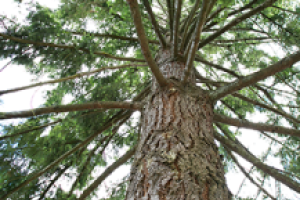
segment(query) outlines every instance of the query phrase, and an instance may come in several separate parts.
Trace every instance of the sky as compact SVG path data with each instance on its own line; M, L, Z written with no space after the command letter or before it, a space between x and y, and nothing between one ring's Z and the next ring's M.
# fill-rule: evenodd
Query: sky
M0 112L4 112L24 110L35 108L40 106L46 101L42 98L46 91L54 87L47 85L1 96L0 99L2 103L0 106ZM15 87L27 85L34 82L47 80L47 77L40 77L37 81L35 76L27 72L24 66L19 66L11 64L7 65L10 61L10 59L6 59L4 60L0 60L0 90L10 89ZM243 133L239 138L244 145L253 153L258 156L267 149L270 142L269 140L262 140L256 131L250 131L245 129L241 129ZM21 5L11 0L6 0L6 3L0 7L0 14L9 17L16 15L18 19L22 21L28 11L27 11L21 7L29 1L24 0ZM105 191L111 182L118 182L130 169L129 165L118 169L108 178L100 188L98 193L99 197L105 197L108 195ZM231 172L226 175L227 182L232 193L235 195L244 177L238 169ZM242 196L253 195L255 196L257 189L247 179L246 184L240 194ZM57 184L61 186L64 190L70 190L71 184L74 180L68 180L66 177L59 180ZM57 7L59 3L59 0L37 0L41 4L47 6L53 9ZM300 199L299 195L292 192L284 186L282 186L282 192L287 197L294 199ZM266 120L266 116L255 114L257 115L249 116L253 122L262 122ZM271 158L266 161L268 164L276 167L282 169L282 168L278 160L274 158ZM269 187L266 188L271 194L275 195L275 191L274 180L272 180ZM11 123L18 124L21 120L17 119L15 120L4 120L0 123ZM251 166L248 162L239 159L248 172ZM110 158L109 149L105 156L108 163L112 162L114 158ZM97 176L105 170L98 168L94 171L94 175ZM268 48L278 54L279 50L274 50L275 47L263 47ZM260 175L254 174L254 178ZM0 26L1 32L4 29Z

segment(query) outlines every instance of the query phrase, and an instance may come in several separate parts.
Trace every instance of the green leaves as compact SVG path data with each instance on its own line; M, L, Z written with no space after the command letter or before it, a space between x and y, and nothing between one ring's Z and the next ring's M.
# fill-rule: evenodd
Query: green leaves
M128 5L124 0L88 0L82 1L62 0L58 10L52 10L36 4L31 8L25 23L15 23L5 16L0 16L1 23L7 27L2 30L7 37L0 36L0 58L10 58L13 64L23 65L33 74L54 79L67 77L85 71L100 69L104 66L115 66L121 64L133 64L126 61L122 61L107 57L107 55L144 59ZM259 70L267 68L271 64L277 62L284 56L280 52L289 55L299 48L300 18L300 8L294 8L291 1L281 2L277 1L274 5L239 23L203 47L198 53L212 65L194 62L205 79L198 86L211 91ZM125 114L118 110L103 110L99 109L61 114L57 113L29 118L17 125L5 125L1 131L6 138L0 139L0 194L6 194L21 184L31 176L99 130L112 116ZM289 119L285 120L279 112L285 112L295 117L299 116L300 78L298 66L296 65L249 87L236 92L248 98L248 101L233 95L228 95L216 104L214 112L224 115L244 119L250 114L264 114L268 119L266 123L288 125L298 130L298 124ZM93 101L124 101L131 100L153 79L149 67L129 67L115 70L111 70L57 83L54 88L44 94L46 101L44 106L52 106L70 103L83 103ZM94 140L63 160L60 164L9 197L13 199L33 199L33 196L41 194L49 183L42 185L41 180L49 180L65 166L70 165L70 169L77 173L68 173L70 179L77 177L78 182L73 189L83 190L93 178L92 173L96 167L103 167L107 165L101 153L110 145L113 157L123 148L134 146L138 139L138 126L131 117L126 124L126 128L118 130L116 134L112 134L119 121L113 122L113 126L105 131ZM204 40L236 18L256 7L265 1L260 0L244 10L238 10L253 1L247 0L236 1L230 0L220 0L217 5L227 6L205 24L200 42ZM281 161L287 174L291 177L299 175L300 160L297 151L299 147L299 139L281 134L270 133L285 142L275 144L281 145L276 154ZM153 0L151 4L159 25L159 30L165 36L170 33L168 18L157 1ZM138 4L148 40L157 40L144 6ZM127 181L124 179L122 183L115 186L111 192L110 200L124 199ZM75 195L58 188L53 194L47 193L45 199L76 199ZM234 163L221 144L220 151L224 156L225 171L234 169ZM184 18L188 16L195 1L185 1L182 11L181 25L184 24ZM233 132L229 126L222 124L217 130L223 129L233 140L241 131ZM149 45L153 58L160 47L153 41ZM188 27L192 36L195 18ZM259 102L268 106L258 106ZM219 9L215 6L212 13ZM165 9L166 2L161 1ZM97 151L93 152L93 147L97 147ZM84 169L81 176L76 176ZM86 159L91 154L91 160Z

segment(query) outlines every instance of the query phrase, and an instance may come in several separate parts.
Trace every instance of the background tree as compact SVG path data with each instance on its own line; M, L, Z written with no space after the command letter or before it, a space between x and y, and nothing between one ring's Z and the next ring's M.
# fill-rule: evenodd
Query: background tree
M79 1L63 0L58 10L52 10L37 4L25 4L30 10L26 23L21 23L1 15L0 49L2 58L11 58L12 63L23 65L32 73L40 76L45 74L53 80L0 91L2 95L46 84L56 84L56 88L44 95L47 100L43 107L25 111L0 113L0 119L27 118L19 126L3 125L3 133L0 137L0 184L0 199L80 199L91 198L102 181L122 164L128 163L132 165L131 175L112 192L110 199L189 199L224 200L232 198L224 180L224 173L236 166L269 200L278 198L264 188L265 179L272 178L296 192L300 192L299 156L298 152L300 131L298 126L299 70L295 65L300 59L299 44L299 9L294 1L258 0L248 1L210 0L159 0L151 1L121 0L109 1L93 0ZM267 138L272 141L268 151L260 158L249 151L236 137L241 134L240 127L259 131L262 139ZM130 149L105 170L99 177L92 177L92 171L99 166L103 167L107 164L101 155L110 144L116 153L123 147ZM76 178L69 192L58 187L54 191L56 181L62 176ZM284 50L285 55L273 56L262 48L264 43L276 44ZM269 154L279 158L283 166L283 171L264 162ZM265 123L254 123L246 116L254 113L262 113L269 118ZM247 172L237 158L241 157L253 165L251 171ZM136 111L141 112L140 122L134 125L132 115ZM124 123L132 127L123 135L119 128ZM253 170L262 174L263 180L256 180L253 176ZM62 104L66 95L73 95L70 104ZM77 198L74 190L81 190L82 194ZM92 24L97 31L88 31ZM272 151L275 144L280 147ZM52 128L45 134L46 127ZM125 197L126 186L128 191Z

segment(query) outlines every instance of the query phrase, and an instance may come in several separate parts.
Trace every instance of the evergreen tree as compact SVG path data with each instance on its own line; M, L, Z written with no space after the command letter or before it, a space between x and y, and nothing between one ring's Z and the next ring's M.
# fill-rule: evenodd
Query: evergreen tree
M127 178L113 189L109 199L142 200L219 200L242 199L230 193L223 174L237 167L267 198L275 200L283 195L277 187L276 197L264 187L265 179L275 178L277 185L283 184L296 192L300 193L300 159L298 151L300 143L299 114L299 70L296 65L300 58L299 46L300 26L300 9L294 1L256 0L140 0L84 0L62 0L59 8L54 10L35 4L23 3L19 6L31 7L25 23L21 23L5 16L1 15L0 49L2 58L11 58L12 63L25 66L28 71L38 76L46 75L52 80L0 91L0 96L47 84L55 84L55 88L45 94L46 102L42 107L18 112L0 112L0 119L27 118L24 122L14 125L3 125L0 140L0 199L26 200L31 199L91 199L102 182L122 164L131 164L131 171ZM256 156L238 140L243 131L238 128L255 129L264 138L272 142L268 150L262 157ZM110 144L116 155L123 147L130 149L108 167L102 154ZM75 179L69 192L54 185L62 175ZM284 50L285 55L272 55L263 48L265 44L272 44ZM276 156L284 166L283 170L265 163L267 156ZM267 116L268 120L264 123L253 123L248 115L257 113ZM237 157L241 157L253 165L248 173ZM96 167L107 167L99 177L94 177L92 173ZM132 115L136 111L141 113L138 123L134 123ZM260 173L264 180L256 180L253 176L253 171ZM124 124L130 127L124 135L119 128ZM72 102L64 104L64 97L72 95ZM78 198L75 194L75 190L83 191ZM92 23L97 31L88 31Z

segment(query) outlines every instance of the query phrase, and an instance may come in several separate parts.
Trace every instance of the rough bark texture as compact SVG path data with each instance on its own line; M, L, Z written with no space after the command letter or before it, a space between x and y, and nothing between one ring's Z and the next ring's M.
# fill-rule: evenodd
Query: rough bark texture
M213 109L212 103L207 98L206 92L196 87L194 74L190 75L187 85L183 86L179 81L183 81L185 67L184 62L171 60L169 50L161 51L157 55L156 61L165 78L169 79L170 83L167 88L161 89L154 79L152 87L152 93L146 103L142 128L141 139L135 155L135 160L132 166L129 185L127 192L126 200L229 200L228 190L225 182L223 165L222 165L216 144L214 142L212 121L213 119Z

